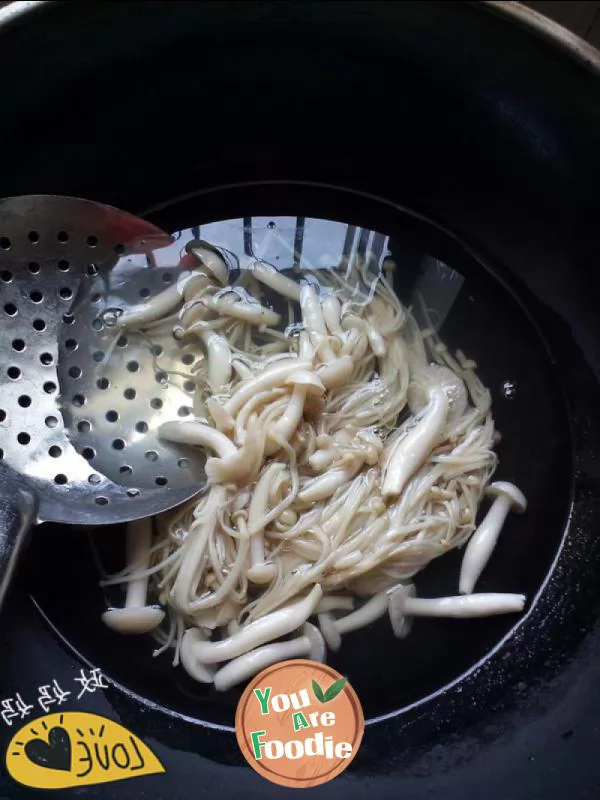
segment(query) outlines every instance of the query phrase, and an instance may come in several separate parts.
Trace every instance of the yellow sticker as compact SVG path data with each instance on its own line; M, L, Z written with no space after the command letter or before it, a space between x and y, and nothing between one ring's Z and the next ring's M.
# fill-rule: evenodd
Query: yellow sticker
M57 712L40 717L22 727L12 738L6 752L6 763L8 772L14 780L26 786L38 789L60 789L99 784L165 772L164 767L148 747L136 736L119 724L107 718L87 712Z

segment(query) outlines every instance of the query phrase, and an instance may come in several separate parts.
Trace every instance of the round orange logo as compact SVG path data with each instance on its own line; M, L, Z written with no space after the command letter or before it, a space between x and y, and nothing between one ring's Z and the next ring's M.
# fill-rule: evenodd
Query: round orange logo
M268 667L253 679L245 690L238 704L236 715L236 736L242 752L249 764L262 776L277 784L294 788L315 786L327 782L342 772L354 758L361 742L364 730L364 717L358 697L346 679L329 666L309 660L290 660Z

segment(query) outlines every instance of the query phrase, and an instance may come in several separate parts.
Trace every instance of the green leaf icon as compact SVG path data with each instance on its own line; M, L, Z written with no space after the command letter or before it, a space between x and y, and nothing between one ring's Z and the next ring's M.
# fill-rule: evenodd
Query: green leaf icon
M325 699L323 691L316 680L312 679L312 688L316 698L322 703L324 703Z
M324 692L316 680L312 679L312 688L315 696L319 702L324 703L331 701L340 693L347 682L347 678L344 677L337 680Z
M348 679L344 677L334 682L325 692L323 702L327 702L334 699L342 690Z

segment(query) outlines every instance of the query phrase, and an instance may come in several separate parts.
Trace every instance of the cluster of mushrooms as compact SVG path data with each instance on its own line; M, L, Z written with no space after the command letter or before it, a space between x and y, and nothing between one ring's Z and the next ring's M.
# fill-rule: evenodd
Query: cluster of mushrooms
M284 273L259 260L232 281L225 255L206 242L192 241L182 256L186 269L171 288L119 316L118 328L151 337L153 325L167 321L180 344L203 354L191 379L196 383L192 418L164 423L159 432L163 439L205 449L207 484L202 493L173 511L128 525L126 569L103 582L126 586L125 607L104 613L105 624L123 633L153 633L160 645L155 654L174 647L174 665L181 664L191 677L223 691L281 660L300 656L325 661L327 649L337 651L344 635L388 614L394 634L405 637L415 616L472 617L523 611L524 595L473 592L510 510L524 512L527 502L517 487L505 482L489 483L497 465L490 393L476 376L476 364L459 352L451 354L432 327L420 329L410 311L401 304L390 285L393 261L379 265L359 257L334 269ZM416 597L410 578L436 557L466 544L456 596L430 599ZM478 527L476 516L484 494L495 499Z

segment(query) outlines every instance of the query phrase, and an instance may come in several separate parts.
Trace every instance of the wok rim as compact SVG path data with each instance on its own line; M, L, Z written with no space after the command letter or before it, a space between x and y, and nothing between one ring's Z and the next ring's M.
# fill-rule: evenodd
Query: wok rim
M519 2L512 2L508 0L484 0L480 2L466 0L465 5L503 18L517 26L528 30L532 35L536 35L564 52L587 68L594 74L600 77L600 51L588 42L559 23ZM11 24L26 21L35 15L63 4L60 0L13 0L0 8L0 35L10 32Z

